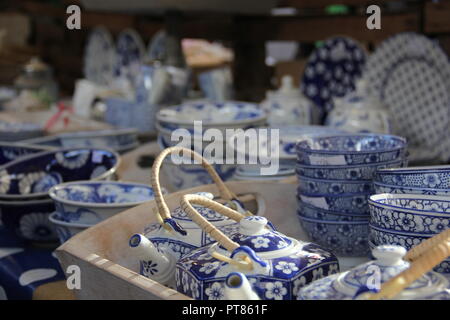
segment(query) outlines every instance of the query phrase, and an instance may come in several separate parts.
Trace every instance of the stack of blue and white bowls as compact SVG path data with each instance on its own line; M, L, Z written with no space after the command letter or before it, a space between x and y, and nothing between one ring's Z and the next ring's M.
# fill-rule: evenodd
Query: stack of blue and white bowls
M369 212L368 199L374 192L372 179L377 169L384 168L405 166L407 156L405 139L397 136L378 134L340 134L336 135L326 135L312 137L299 141L296 146L297 156L296 171L299 185L297 190L298 206L298 216L303 227L313 241L331 250L339 256L366 256L369 252L368 238L369 230Z
M445 166L413 167L377 170L374 179L374 186L377 194L370 197L369 204L371 217L370 226L369 245L373 247L385 244L393 244L403 246L408 250L422 242L450 228L450 165ZM450 274L450 257L436 267L434 271Z

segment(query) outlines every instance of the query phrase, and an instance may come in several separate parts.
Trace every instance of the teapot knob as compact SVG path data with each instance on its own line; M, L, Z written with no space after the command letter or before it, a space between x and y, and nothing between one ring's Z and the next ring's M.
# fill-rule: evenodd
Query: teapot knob
M406 249L400 246L392 245L382 245L377 247L373 249L372 254L376 258L380 265L385 266L392 266L397 265L403 262L403 258L406 253Z
M240 233L244 235L253 235L261 233L267 225L268 221L265 217L257 216L249 216L240 220Z

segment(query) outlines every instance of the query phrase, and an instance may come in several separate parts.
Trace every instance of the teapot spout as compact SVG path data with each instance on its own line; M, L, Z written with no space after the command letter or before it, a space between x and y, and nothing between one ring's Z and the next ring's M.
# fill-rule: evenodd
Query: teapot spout
M227 300L260 300L259 296L254 292L250 284L250 283L245 275L239 272L231 272L227 277L225 283L225 296Z
M173 281L176 265L175 258L159 249L146 237L140 234L135 234L129 239L129 244L140 264L140 274L141 274L151 279L163 284L168 284Z

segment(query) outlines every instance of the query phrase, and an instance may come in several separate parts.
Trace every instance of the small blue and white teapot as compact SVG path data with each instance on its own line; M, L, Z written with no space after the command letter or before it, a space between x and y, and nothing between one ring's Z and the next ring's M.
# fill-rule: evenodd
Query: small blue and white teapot
M227 299L225 294L227 277L234 272L239 272L246 276L254 292L251 296L266 299L284 300L295 298L299 288L317 279L338 272L339 268L336 257L315 244L303 242L276 232L266 218L259 216L243 216L231 209L204 197L193 195L185 195L182 200L182 208L200 227L211 235L217 242L192 251L177 262L175 277L177 290L196 299ZM204 218L191 204L192 203L209 208L239 222L239 231L228 237ZM244 291L241 296L248 296ZM240 289L245 291L245 286Z
M177 208L171 213L163 197L162 190L159 184L159 169L165 157L172 153L183 151L194 155L211 175L218 187L222 199L227 200L227 205L238 210L237 217L241 218L252 213L245 210L242 204L233 193L229 190L210 164L197 153L185 148L173 147L164 150L155 160L152 170L152 185L155 195L155 199L158 209L155 213L158 221L146 227L145 234L134 234L129 240L129 245L140 265L140 274L163 284L170 285L173 281L176 261L181 257L194 249L204 246L214 241L209 235L196 224L190 218L182 208ZM203 218L226 234L234 234L239 227L236 221L220 214L211 209L199 206L197 209ZM212 200L214 197L212 193L202 192L201 195Z

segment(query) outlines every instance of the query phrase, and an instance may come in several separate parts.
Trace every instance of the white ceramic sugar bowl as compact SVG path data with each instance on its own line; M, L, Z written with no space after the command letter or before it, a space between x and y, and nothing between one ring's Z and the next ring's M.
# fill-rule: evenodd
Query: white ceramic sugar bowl
M292 77L287 75L282 77L282 83L280 89L276 91L268 91L266 98L261 104L262 108L268 113L268 122L271 126L294 125L306 125L314 123L317 117L318 108L315 108L314 103L304 96L299 89L294 87Z
M357 81L356 90L341 98L338 97L334 99L334 109L328 115L326 119L326 125L355 133L363 132L382 133L392 133L392 121L388 110L375 96L370 93L370 89L365 81L361 79Z
M377 292L382 284L393 278L402 272L410 268L410 263L402 259L407 252L403 247L391 245L383 245L373 249L372 254L377 259L364 264L342 273L329 276L316 281L300 289L298 293L298 299L303 300L342 300L359 299L363 298L363 293L368 292ZM409 300L422 299L434 299L445 300L450 299L450 284L448 279L444 276L435 272L428 272L418 279L405 289L398 294L395 299Z

